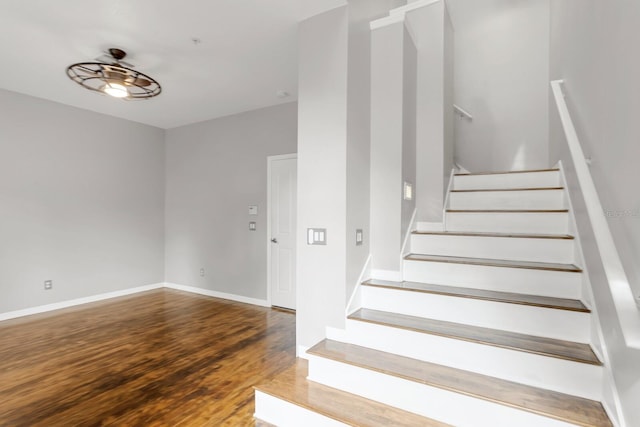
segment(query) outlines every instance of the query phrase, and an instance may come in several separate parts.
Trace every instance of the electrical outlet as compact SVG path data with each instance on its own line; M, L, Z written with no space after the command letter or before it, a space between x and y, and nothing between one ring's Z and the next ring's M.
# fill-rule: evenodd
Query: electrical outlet
M51 290L53 286L52 280L47 280L45 281L44 282L44 289L47 290Z
M203 277L205 276L205 270L206 269L202 268L200 270L200 276Z

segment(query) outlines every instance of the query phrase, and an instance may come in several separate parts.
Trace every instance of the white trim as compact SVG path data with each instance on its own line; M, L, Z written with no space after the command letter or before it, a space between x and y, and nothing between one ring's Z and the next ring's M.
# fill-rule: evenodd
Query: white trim
M361 293L361 285L365 278L365 277L370 276L370 264L372 256L369 254L358 278L354 289L348 302L345 312L347 316L353 312L360 308L361 304L360 291ZM354 303L356 307L353 308Z
M640 313L625 272L599 198L574 126L564 98L562 87L562 79L550 82L566 138L573 161L580 188L583 194L587 212L593 232L617 314L624 340L627 346L636 349L640 349Z
M409 225L404 237L400 255L400 265L402 265L402 261L404 257L409 252L406 252L406 249L410 240L411 234L414 229L415 224L415 220L417 212L417 208L414 208L410 221Z
M448 208L449 204L450 194L454 184L455 174L455 168L452 168L450 175L449 181L443 206L442 221L442 226L443 230L446 230L446 219L447 217L446 212Z
M430 5L438 3L443 0L419 0L403 6L390 10L388 16L375 20L370 22L370 29L373 30L387 26L393 24L404 21L406 13L422 7L430 6Z
M373 279L392 281L401 282L403 277L401 271L386 270L372 269L371 271L371 275Z
M569 232L573 234L575 241L574 258L574 263L583 269L583 288L582 301L587 308L592 311L591 315L596 319L592 323L592 327L597 337L597 345L592 345L592 350L603 363L603 369L604 375L608 378L603 383L603 387L608 386L609 391L613 397L614 409L610 408L606 399L602 399L602 404L609 418L616 427L625 427L626 423L624 419L624 415L621 411L623 407L612 371L612 366L606 346L606 343L600 322L599 314L595 304L589 272L584 258L580 233L578 233L574 209L570 193L563 162L561 160L554 166L559 169L561 185L564 189L568 207L570 214L569 216L570 226ZM588 296L588 301L584 297ZM595 341L596 337L591 338Z
M171 289L197 294L244 303L265 307L270 307L269 301L265 300L247 297L239 295L231 294L202 288L171 283L165 283L164 287Z
M391 15L386 17L375 20L370 22L370 30L374 30L388 26L392 25L392 24L404 22L404 15Z
M404 5L390 10L389 15L397 15L399 14L404 15L409 12L417 9L435 4L440 2L442 0L417 0Z
M292 153L288 154L267 156L267 193L266 210L267 214L266 219L266 232L267 240L266 238L267 252L267 296L266 301L269 307L271 307L271 290L272 286L271 281L271 206L271 174L272 164L274 161L291 159L297 159L297 153ZM296 214L297 216L297 209ZM296 296L297 298L297 291Z
M163 288L164 284L162 283L158 283L116 291L85 297L39 306L13 311L2 313L0 313L0 321L53 311L94 302L105 300L147 291Z

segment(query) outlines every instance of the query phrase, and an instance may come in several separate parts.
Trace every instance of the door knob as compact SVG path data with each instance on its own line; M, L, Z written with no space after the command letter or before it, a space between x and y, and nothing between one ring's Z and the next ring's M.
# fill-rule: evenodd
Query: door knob
M277 239L276 238L272 238L271 241L273 243L278 243Z

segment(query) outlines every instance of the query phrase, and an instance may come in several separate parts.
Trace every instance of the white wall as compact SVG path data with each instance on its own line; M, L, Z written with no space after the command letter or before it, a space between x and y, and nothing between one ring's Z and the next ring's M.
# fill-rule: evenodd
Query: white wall
M416 207L416 199L414 194L411 200L404 200L403 188L404 182L411 183L415 192L416 184L416 152L417 124L418 57L416 45L406 26L404 26L403 45L403 50L402 111L402 178L396 191L396 198L401 199L400 246L411 225L411 219ZM400 256L401 247L396 256Z
M454 118L452 113L453 97L453 31L445 3L439 2L407 13L406 21L416 39L418 54L417 64L418 72L417 109L416 189L417 221L434 222L442 222L444 198L453 162L454 144Z
M299 54L298 209L298 244L297 344L302 347L311 346L324 337L326 326L344 327L346 303L368 256L369 204L369 140L368 125L370 120L369 65L370 52L368 22L388 11L393 2L388 0L350 0L348 6L340 7L301 22L299 26ZM312 227L327 228L327 246L310 246L306 244L306 229ZM355 230L359 228L365 229L365 245L355 247Z
M348 14L347 7L343 6L305 20L299 24L298 151L298 194L297 301L297 346L310 347L325 336L325 326L342 327L344 323L346 264L346 224L347 90ZM306 229L312 227L327 228L327 246L309 246L306 241Z
M444 145L443 150L442 189L443 197L446 197L446 192L448 188L452 170L454 166L455 148L455 117L453 109L451 107L455 102L455 31L451 19L450 14L445 1L443 37L443 65L444 69L443 80L443 125L444 129L443 138Z
M156 283L163 282L164 212L164 151L163 130L11 92L0 89L0 313L43 305ZM43 280L53 280L53 289L44 291Z
M640 170L636 164L639 157L640 123L636 115L640 109L640 57L631 53L636 51L636 42L640 37L640 3L621 0L602 2L591 0L568 0L551 4L551 79L565 79L566 100L586 155L594 158L590 169L602 204L609 217L609 225L635 295L640 294L640 199L636 186L640 179ZM592 232L583 204L554 104L550 114L551 164L561 159L567 167L572 199L577 200L576 213L593 290L617 386L625 411L627 427L640 425L640 414L636 408L640 398L640 352L625 347Z
M402 212L403 144L404 45L405 29L403 22L398 22L372 30L371 96L371 239L372 269L395 272L400 270L400 255L402 240L401 232Z
M166 281L261 300L267 299L267 155L296 153L297 103L289 103L171 129L166 132ZM258 216L248 216L248 205L258 205ZM249 221L257 221L257 231L249 231ZM200 268L205 268L205 277L200 276Z
M455 103L473 115L473 121L457 118L456 123L456 161L471 171L512 170L548 167L548 93L549 71L549 0L515 1L493 0L448 0L455 31Z
M388 11L390 7L389 0L350 0L349 7L347 105L347 210L346 247L347 260L346 271L346 295L347 301L353 292L370 252L370 145L371 101L371 32L369 26L370 21ZM356 247L355 240L356 229L363 229L364 240L362 245Z

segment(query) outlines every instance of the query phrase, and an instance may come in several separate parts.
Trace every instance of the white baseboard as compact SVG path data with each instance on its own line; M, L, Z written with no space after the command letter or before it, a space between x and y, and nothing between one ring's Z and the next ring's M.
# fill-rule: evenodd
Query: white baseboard
M403 280L403 276L402 272L398 271L387 270L371 269L371 275L373 279L392 281L400 282Z
M80 305L109 299L162 288L167 288L218 298L265 307L270 307L267 301L243 296L224 293L206 289L170 283L156 283L147 285L80 298L44 305L8 312L0 313L0 321L8 320L21 317L48 312Z
M116 291L70 300L13 311L10 312L0 313L0 321L37 314L43 313L89 303L100 301L133 294L161 288L164 287L164 283L158 283Z
M362 307L361 294L361 283L366 280L365 277L368 279L371 275L370 268L371 254L369 254L356 283L354 289L347 305L346 312L347 315L354 311Z
M164 283L164 287L177 290L223 299L244 303L265 307L270 307L270 304L265 300L252 298L239 295L231 294L202 288L171 283Z

